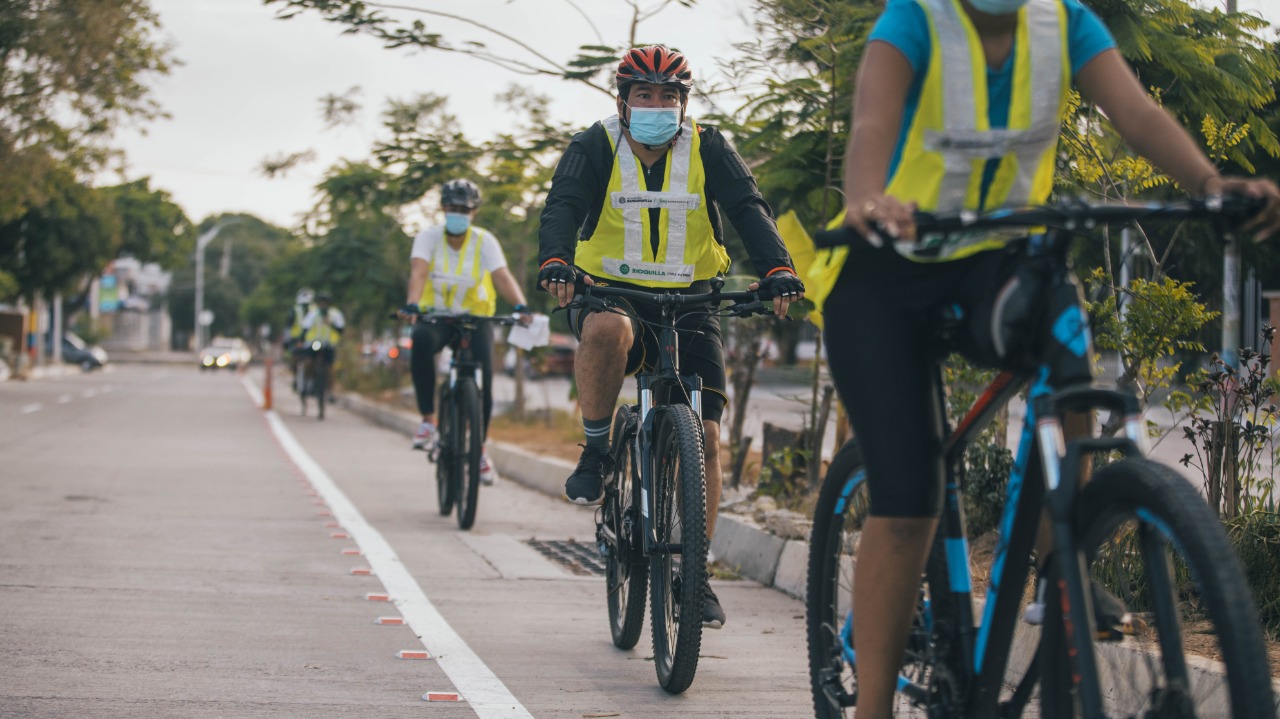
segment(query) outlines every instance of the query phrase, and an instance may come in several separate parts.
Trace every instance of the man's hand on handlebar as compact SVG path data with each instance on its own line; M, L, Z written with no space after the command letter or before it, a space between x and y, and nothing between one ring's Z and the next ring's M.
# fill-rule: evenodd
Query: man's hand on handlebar
M555 297L560 308L566 307L573 299L575 291L575 283L580 274L576 268L562 261L554 260L547 263L539 271L537 280L539 287ZM593 286L594 282L589 276L581 275L584 284Z
M789 271L780 271L769 276L748 286L748 290L755 291L763 288L772 298L774 313L778 318L786 318L790 305L804 298L805 288L803 282L793 273Z
M396 316L401 319L410 321L415 320L422 313L418 305L414 303L408 303L396 311Z

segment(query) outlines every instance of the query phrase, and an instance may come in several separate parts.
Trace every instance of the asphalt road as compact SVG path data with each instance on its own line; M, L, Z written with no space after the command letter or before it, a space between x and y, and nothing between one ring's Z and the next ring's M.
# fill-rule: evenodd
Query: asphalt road
M647 638L633 652L618 651L609 641L602 578L578 575L531 549L526 540L590 542L593 513L504 482L482 491L476 528L468 534L438 513L424 455L409 451L404 439L333 407L325 421L299 417L287 387L276 387L277 413L262 413L240 376L179 366L117 365L107 372L0 384L0 717L307 717L449 717L577 719L583 717L810 717L800 602L746 580L715 583L730 620L724 630L706 632L698 675L690 692L675 698L657 688ZM460 692L463 702L425 702L426 692ZM398 659L403 650L430 652L432 660ZM366 595L386 593L395 601L372 601ZM381 616L408 624L376 624ZM376 576L351 573L369 567Z

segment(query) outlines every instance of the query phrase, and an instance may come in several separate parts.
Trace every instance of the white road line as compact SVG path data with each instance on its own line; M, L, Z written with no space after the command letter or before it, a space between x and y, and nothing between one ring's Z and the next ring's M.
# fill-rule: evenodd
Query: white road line
M40 410L43 408L43 404L39 403L30 403L22 407L21 412L24 414L32 413Z
M57 402L59 404L64 404L72 402L72 396L64 394L58 397Z
M327 474L300 445L274 411L266 411L265 416L275 436L293 462L304 474L329 507L336 520L352 537L406 621L453 683L455 687L480 719L534 719L530 714L439 613L382 535L364 519L358 510ZM250 395L261 407L262 393L246 376L241 381Z

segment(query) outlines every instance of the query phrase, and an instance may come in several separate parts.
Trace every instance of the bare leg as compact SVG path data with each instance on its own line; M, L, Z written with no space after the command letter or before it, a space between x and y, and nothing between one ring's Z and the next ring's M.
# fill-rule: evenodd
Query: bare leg
M858 655L857 667L858 699L856 714L859 719L892 719L895 687L909 629L915 610L920 577L924 568L938 520L933 518L897 518L872 516L867 520L857 552L853 594L855 620L853 626L854 642Z
M580 343L575 361L575 373L580 407L584 418L595 420L608 418L612 416L625 376L626 357L632 343L632 332L629 318L618 315L598 312L589 314L584 320Z
M704 463L706 479L706 521L708 540L713 536L718 514L718 506L722 492L722 472L720 454L720 426L718 422L708 420L704 420L705 459Z

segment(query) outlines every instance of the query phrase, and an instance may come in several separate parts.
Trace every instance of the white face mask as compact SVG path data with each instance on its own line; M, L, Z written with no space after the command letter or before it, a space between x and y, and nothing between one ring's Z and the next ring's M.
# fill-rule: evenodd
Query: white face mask
M996 15L1004 15L1011 14L1016 12L1027 4L1030 0L968 0L974 9L987 14Z

